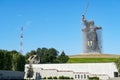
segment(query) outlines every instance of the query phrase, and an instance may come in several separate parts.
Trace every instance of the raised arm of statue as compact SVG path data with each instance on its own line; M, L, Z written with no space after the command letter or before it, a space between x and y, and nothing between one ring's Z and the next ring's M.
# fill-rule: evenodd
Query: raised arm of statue
M82 20L84 23L85 20L85 16L83 14L82 16Z
M82 21L86 28L89 28L90 26L89 22L86 20L84 15L82 15Z
M82 20L83 24L87 27L87 22L88 24L87 20L86 20L84 15L82 15Z

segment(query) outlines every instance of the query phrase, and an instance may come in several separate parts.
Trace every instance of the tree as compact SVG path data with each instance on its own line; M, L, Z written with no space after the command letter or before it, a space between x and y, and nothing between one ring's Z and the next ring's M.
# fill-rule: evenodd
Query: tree
M53 48L48 48L50 49L46 48L39 48L36 50L36 54L40 57L40 63L53 63L55 59L56 59L58 55L58 51L57 50Z
M4 50L0 50L0 70L12 70L12 56L10 51Z
M25 56L24 56L18 52L16 51L11 51L12 57L12 70L15 71L24 71L24 66L26 62L25 61Z
M28 69L27 74L27 78L32 78L34 73L33 69L31 64L30 63Z
M18 56L17 58L17 53L13 53L12 56L12 70L15 71L17 70L18 62L17 64L17 60Z
M12 64L11 66L12 62L12 56L9 51L6 51L4 54L4 68L2 69L7 70L12 70Z
M47 62L53 63L55 59L56 59L58 55L58 51L56 49L52 48L50 48L47 53L47 55L49 59L49 61Z
M45 63L49 60L45 60L47 59L46 53L47 54L48 49L46 48L38 48L37 50L37 54L40 58L40 63Z
M24 56L20 54L18 54L17 63L18 64L17 69L19 71L24 71L24 66L26 62L25 61L25 56Z
M10 70L17 71L15 70L20 71L24 71L25 59L25 57L18 52L14 50L13 51L1 50L0 51L0 70Z
M116 60L116 63L115 61L119 74L120 72L120 57Z
M34 50L31 50L29 53L28 51L25 57L27 59L32 55L34 55L38 53Z
M4 68L4 62L5 58L4 55L5 55L4 52L6 51L0 50L0 70L3 70Z
M65 55L64 51L62 51L61 55L58 56L58 59L60 63L66 63L69 59L70 58L66 55Z
M48 63L50 61L49 56L49 54L47 53L45 54L41 57L41 63Z
M27 53L26 56L26 62L27 60L30 56L35 54L39 56L40 58L40 63L66 63L68 60L69 58L66 54L65 56L64 50L61 54L61 55L58 56L58 52L59 53L55 48L48 48L50 49L46 48L37 48L37 50L32 50L32 51Z

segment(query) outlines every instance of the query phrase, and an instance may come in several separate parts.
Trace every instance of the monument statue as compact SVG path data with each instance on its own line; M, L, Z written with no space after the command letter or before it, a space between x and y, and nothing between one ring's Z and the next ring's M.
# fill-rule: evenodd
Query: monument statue
M32 64L39 64L40 62L40 57L37 55L31 55L28 59L29 63Z
M99 32L103 29L101 27L95 26L94 25L94 21L90 20L92 21L88 21L86 20L84 15L82 15L82 21L85 27L82 29L83 35L83 40L84 38L83 43L83 52L86 53L101 53L102 46L101 45L100 33Z

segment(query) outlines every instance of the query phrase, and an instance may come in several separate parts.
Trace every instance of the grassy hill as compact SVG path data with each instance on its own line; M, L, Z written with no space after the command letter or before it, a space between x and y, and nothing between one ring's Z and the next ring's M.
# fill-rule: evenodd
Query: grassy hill
M115 62L117 58L70 58L68 61L68 63L100 63L111 62Z
M110 54L79 54L77 55L73 55L69 56L70 58L68 61L68 63L100 63L111 62L115 62L118 57L120 57L120 55Z

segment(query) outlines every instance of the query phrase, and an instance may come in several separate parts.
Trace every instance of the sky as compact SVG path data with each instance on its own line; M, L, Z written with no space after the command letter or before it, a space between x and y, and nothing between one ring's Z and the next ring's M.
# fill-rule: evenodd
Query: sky
M101 26L103 30L102 31L102 35L103 53L112 54L120 54L120 36L119 38L120 32L120 0L0 0L0 49L9 50L15 50L20 51L20 30L22 26L24 27L23 34L23 53L24 55L28 52L32 50L36 50L38 48L44 48L42 47L50 48L54 48L60 52L60 53L63 51L68 55L82 54L82 33L81 29L83 26L81 20L82 15L85 10L87 4L89 3L88 9L85 15L86 19L89 20L94 20L96 26Z

